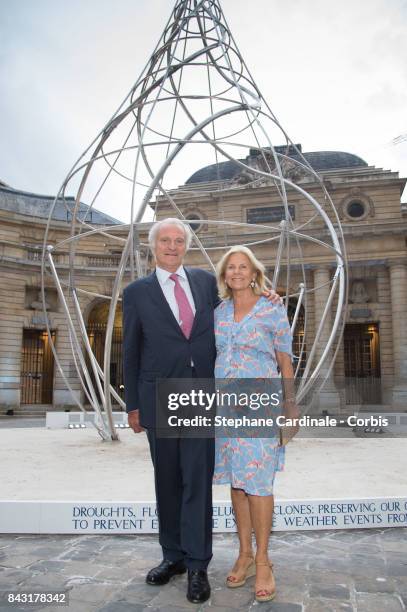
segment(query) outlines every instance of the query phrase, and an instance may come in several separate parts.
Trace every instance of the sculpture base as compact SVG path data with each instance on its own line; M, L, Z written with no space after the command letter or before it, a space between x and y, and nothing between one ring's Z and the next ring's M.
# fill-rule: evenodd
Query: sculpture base
M96 502L12 501L0 501L0 533L6 533L98 535L158 533L158 522L155 503L127 501L117 502ZM290 531L375 528L407 526L407 497L382 497L384 498L343 499L310 499L282 500L276 499L273 522L273 531ZM236 525L230 501L216 501L213 506L213 533L224 533L236 531Z
M81 429L7 428L14 420L3 420L0 432L0 459L2 467L2 482L0 506L0 530L9 533L150 533L156 531L154 479L147 439L144 433L136 435L129 429L118 430L121 442L117 444L103 442L93 427ZM275 484L276 504L275 530L283 530L362 528L407 525L407 461L404 438L357 438L351 437L307 438L297 437L287 445L285 470L277 473ZM214 531L233 531L235 527L230 506L229 485L214 486ZM346 434L354 436L348 428Z

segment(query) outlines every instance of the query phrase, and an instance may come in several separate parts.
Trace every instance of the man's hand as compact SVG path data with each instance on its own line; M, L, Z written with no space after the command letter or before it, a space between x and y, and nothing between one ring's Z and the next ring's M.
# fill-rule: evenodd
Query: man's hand
M274 304L283 305L283 301L279 294L272 289L268 290L263 291L262 295L265 297Z
M128 422L129 426L134 432L135 433L140 433L144 431L145 431L143 427L141 427L139 420L139 410L137 409L138 410L133 410L128 413Z

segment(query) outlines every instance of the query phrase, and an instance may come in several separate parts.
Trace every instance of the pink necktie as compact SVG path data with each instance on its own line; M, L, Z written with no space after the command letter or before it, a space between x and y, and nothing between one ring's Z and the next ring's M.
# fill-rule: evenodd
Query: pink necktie
M192 329L194 318L194 314L186 294L180 283L177 274L171 274L169 278L175 283L174 288L174 294L179 310L180 326L186 338L189 338Z

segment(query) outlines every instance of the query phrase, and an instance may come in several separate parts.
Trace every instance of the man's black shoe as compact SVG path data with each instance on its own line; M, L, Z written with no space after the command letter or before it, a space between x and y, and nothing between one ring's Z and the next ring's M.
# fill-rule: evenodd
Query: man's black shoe
M192 603L202 603L209 599L211 592L206 570L188 570L188 582L187 599Z
M185 573L186 569L184 561L180 561L172 562L168 560L164 559L160 564L160 565L150 570L146 576L146 580L147 584L160 586L165 584L169 582L170 578L176 575Z

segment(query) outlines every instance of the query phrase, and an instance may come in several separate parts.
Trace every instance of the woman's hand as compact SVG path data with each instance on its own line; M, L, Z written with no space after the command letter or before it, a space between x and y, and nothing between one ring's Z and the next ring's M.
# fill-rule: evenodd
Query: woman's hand
M298 433L299 429L299 425L298 421L300 417L300 412L297 404L294 399L291 399L283 401L283 415L287 421L287 425L282 426L280 429L280 445L284 446Z
M283 300L279 294L272 289L270 289L262 292L262 296L266 297L268 300L274 304L281 305L283 305Z

